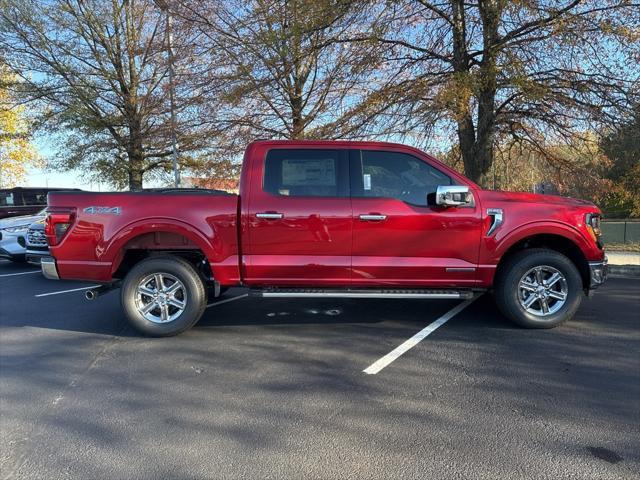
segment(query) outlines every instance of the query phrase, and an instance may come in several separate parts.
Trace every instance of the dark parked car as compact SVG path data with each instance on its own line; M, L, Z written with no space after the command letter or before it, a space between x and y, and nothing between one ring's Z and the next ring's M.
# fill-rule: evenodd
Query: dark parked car
M0 189L0 219L10 217L36 214L47 205L47 194L51 191L70 191L79 189L63 188L48 188L26 187L16 187L8 189Z

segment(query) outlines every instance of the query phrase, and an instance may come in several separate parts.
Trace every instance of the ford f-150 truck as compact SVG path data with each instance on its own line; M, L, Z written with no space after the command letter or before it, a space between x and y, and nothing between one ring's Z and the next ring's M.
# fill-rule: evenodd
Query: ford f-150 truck
M66 192L49 194L46 227L51 256L41 261L46 278L94 281L102 285L86 293L91 299L110 289L121 288L122 307L134 328L151 336L170 336L184 331L198 322L210 298L233 286L248 286L252 295L267 297L328 297L422 299L468 298L478 292L492 289L497 305L505 316L525 327L550 328L574 316L584 295L605 281L607 268L600 232L600 210L589 202L556 196L488 191L423 152L404 145L375 142L313 141L256 141L246 148L238 195L209 190L179 189L117 193Z

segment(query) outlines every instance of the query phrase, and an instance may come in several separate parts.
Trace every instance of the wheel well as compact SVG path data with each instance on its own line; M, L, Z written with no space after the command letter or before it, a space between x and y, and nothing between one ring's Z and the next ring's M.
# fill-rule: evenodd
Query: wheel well
M113 277L119 279L123 279L135 265L146 258L162 255L174 255L182 258L189 262L202 276L205 281L211 281L213 277L207 257L190 239L178 234L166 232L153 232L136 237L128 241L123 247L120 254L121 258Z
M506 264L508 259L516 253L526 249L535 248L545 248L559 252L569 258L574 264L580 273L583 283L584 288L588 288L590 283L590 275L589 264L580 248L573 242L567 238L559 235L547 234L541 234L525 238L512 245L505 253L498 264L496 272L496 276L500 274L501 267Z

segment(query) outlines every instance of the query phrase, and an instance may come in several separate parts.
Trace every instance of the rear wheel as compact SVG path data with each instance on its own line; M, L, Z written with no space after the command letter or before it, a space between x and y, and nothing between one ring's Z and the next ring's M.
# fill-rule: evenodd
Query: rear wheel
M571 260L556 251L543 249L529 249L517 253L507 260L505 265L501 266L495 284L495 298L498 307L507 318L522 326L529 328L552 328L572 318L582 302L582 279L576 267Z
M161 337L176 335L192 327L200 318L206 307L207 298L204 283L194 268L185 260L174 256L151 257L136 264L125 277L121 291L121 299L123 308L131 325L145 335Z

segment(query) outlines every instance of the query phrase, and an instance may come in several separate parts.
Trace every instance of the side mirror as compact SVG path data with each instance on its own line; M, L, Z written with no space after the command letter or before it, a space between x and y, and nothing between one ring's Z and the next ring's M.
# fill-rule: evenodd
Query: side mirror
M472 200L472 196L468 186L438 186L436 192L436 204L443 206L458 206L471 204Z

